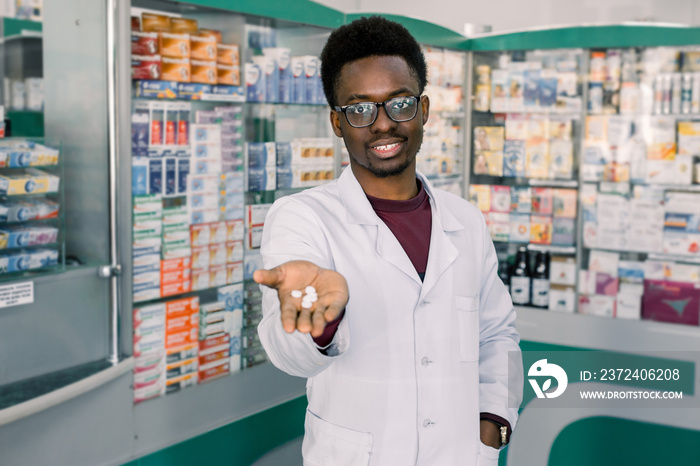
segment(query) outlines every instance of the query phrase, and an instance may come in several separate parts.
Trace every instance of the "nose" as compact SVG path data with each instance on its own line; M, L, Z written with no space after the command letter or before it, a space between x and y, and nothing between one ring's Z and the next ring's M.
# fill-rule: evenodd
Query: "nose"
M383 105L377 109L378 111L377 117L374 123L370 126L370 130L375 133L385 133L390 131L396 128L397 123L389 117Z

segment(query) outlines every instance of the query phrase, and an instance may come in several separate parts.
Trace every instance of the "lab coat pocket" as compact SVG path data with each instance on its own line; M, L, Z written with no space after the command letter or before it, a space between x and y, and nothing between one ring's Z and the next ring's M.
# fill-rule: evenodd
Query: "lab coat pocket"
M302 453L304 460L304 466L365 466L369 464L373 443L373 437L371 433L357 431L336 425L324 420L307 410L305 425L305 434L302 446Z
M484 444L479 440L479 448L478 453L477 462L476 466L497 466L500 450L496 449Z
M479 331L478 308L479 303L478 296L456 296L456 306L460 356L460 360L466 362L471 362L478 361L479 357Z

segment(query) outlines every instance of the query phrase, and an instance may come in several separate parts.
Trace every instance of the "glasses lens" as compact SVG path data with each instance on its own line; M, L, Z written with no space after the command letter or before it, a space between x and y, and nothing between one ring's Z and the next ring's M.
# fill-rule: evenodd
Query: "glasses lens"
M375 104L371 103L358 103L346 107L345 113L348 121L352 126L359 127L368 126L372 124L377 114L377 108Z
M395 121L399 122L411 120L416 116L417 110L417 98L413 96L406 97L397 97L386 102L385 107L387 114Z

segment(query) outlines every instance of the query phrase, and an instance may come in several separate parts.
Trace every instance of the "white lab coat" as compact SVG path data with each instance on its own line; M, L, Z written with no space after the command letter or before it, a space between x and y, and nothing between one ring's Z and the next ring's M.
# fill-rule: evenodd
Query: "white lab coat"
M271 268L290 260L302 259L339 272L348 280L349 296L346 312L333 341L334 357L321 354L309 334L288 334L282 329L277 292L263 287L263 319L257 331L273 365L294 376L307 377L308 406L302 451L305 466L411 466L497 465L498 450L483 445L479 439L479 412L498 414L515 426L522 387L522 372L514 312L508 292L497 275L497 258L483 215L463 198L432 188L429 182L418 173L431 199L432 225L429 258L423 283L397 239L375 213L350 168L346 168L338 180L276 201L266 217L261 250L265 268ZM509 369L508 352L517 352L516 361Z

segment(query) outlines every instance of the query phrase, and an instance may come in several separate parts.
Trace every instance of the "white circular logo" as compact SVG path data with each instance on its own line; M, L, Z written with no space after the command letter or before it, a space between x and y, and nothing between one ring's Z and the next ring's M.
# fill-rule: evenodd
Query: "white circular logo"
M555 398L559 396L565 391L568 384L568 378L566 372L558 365L547 362L547 359L542 359L535 362L530 368L528 372L528 377L547 377L541 387L537 380L532 378L528 379L538 398ZM556 379L556 389L548 392L552 384L552 378Z

